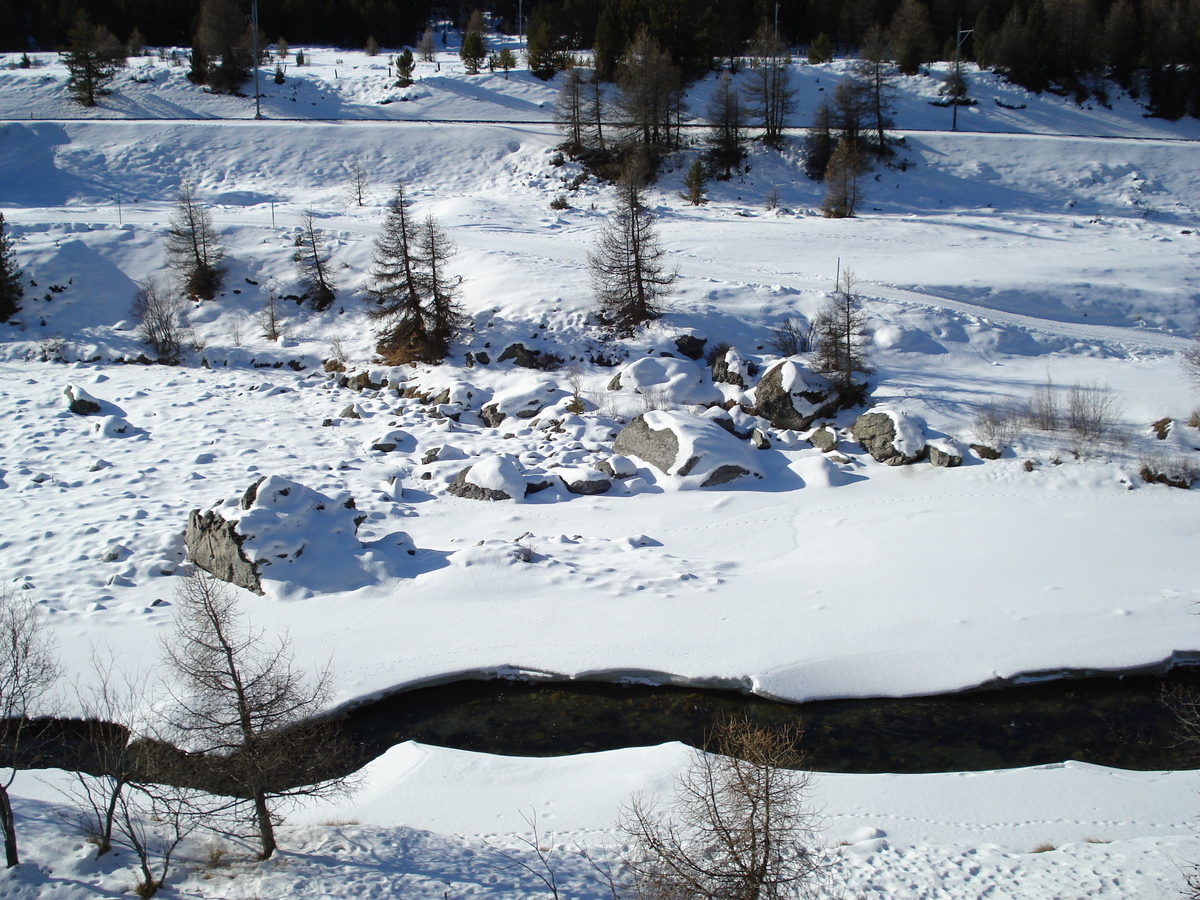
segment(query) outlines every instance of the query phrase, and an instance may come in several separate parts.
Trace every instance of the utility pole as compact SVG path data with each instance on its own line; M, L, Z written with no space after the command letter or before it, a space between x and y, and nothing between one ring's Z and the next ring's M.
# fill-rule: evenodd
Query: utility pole
M776 2L774 5L774 33L777 41L779 38L779 23L778 25L780 3Z
M957 24L957 34L955 48L955 55L953 72L957 82L961 82L962 77L961 72L961 47L965 36L973 33L973 29L967 30L962 29L961 17ZM957 131L957 111L960 97L952 96L952 131Z
M263 118L261 111L260 94L260 64L258 4L257 0L252 1L251 23L253 39L255 90L255 102L256 108L255 119L259 120Z

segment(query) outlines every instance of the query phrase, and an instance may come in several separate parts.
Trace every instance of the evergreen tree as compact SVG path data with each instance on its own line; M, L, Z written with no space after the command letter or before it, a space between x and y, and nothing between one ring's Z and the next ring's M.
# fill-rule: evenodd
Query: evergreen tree
M125 65L125 50L105 26L93 25L85 10L79 9L69 36L68 48L60 55L68 71L68 87L74 99L84 107L95 107L97 98L108 93L107 85L111 81L119 67Z
M817 348L813 367L832 382L844 396L857 390L856 375L869 375L872 371L867 362L865 327L868 319L862 307L860 295L855 290L856 279L850 269L841 271L837 287L813 322Z
M1104 22L1101 38L1101 53L1113 80L1126 89L1130 88L1139 61L1140 27L1132 0L1117 0L1110 8Z
M860 198L860 180L866 169L860 146L850 139L844 138L838 142L826 168L825 177L826 192L822 204L822 210L825 216L831 218L842 218L853 217Z
M503 47L495 57L495 66L503 71L507 80L509 71L515 68L517 64L516 58L508 47Z
M916 75L921 65L932 60L935 54L933 33L929 18L928 7L920 0L903 0L890 24L888 32L888 40L895 53L895 58L901 73L907 75Z
M821 32L812 40L807 53L807 59L809 63L814 65L824 63L830 61L833 57L832 41L827 33Z
M683 80L679 69L673 65L667 52L660 47L647 31L643 30L629 48L618 77L619 91L617 105L626 148L645 157L653 169L660 154L679 147L679 125L685 108L683 102Z
M250 35L246 25L246 17L238 0L203 0L200 9L199 23L196 34L196 41L203 50L207 62L206 83L216 90L231 93L237 91L249 76L250 67L254 62L250 44Z
M418 54L423 62L434 62L434 41L432 29L426 29L421 35L417 45Z
M650 212L641 203L638 176L631 172L617 186L617 206L606 220L593 251L589 252L588 259L592 285L596 295L599 318L619 334L632 334L638 327L662 315L660 302L677 279L677 273L666 269L665 252L660 245Z
M733 84L732 77L725 72L717 81L706 111L706 121L710 129L707 140L707 154L714 168L722 171L717 177L730 178L732 168L740 164L745 155L744 132L745 117L739 93Z
M760 25L752 46L752 54L755 58L754 66L749 72L746 87L747 100L746 107L750 117L758 119L763 129L762 140L770 146L778 148L782 146L783 132L788 116L794 109L795 90L790 87L788 62L783 44L770 26L764 21Z
M874 24L867 32L863 43L861 60L855 65L855 77L861 86L867 109L867 123L872 135L870 142L875 153L880 156L890 155L890 151L886 131L894 125L893 118L896 80L888 46L881 28Z
M805 158L804 165L807 176L814 181L823 181L827 167L837 144L832 125L833 117L831 100L827 97L817 108L813 121L805 138Z
M548 80L559 70L562 56L559 40L549 20L544 16L540 7L531 17L526 46L526 54L528 67L532 74L542 80Z
M464 36L460 51L460 56L466 67L467 74L475 75L479 73L480 67L487 57L487 53L481 32L476 31L468 31Z
M707 175L703 163L698 159L691 164L684 178L684 185L688 192L684 196L691 205L698 206L708 202L705 195L707 184Z
M322 311L330 307L336 299L326 239L323 233L315 226L316 216L311 209L303 212L300 233L297 237L297 248L293 258L297 265L305 288L305 295L315 310Z
M0 212L0 322L7 322L19 309L24 290L20 269L17 264L15 250L12 240L7 233L4 217Z
M221 285L223 274L220 264L225 254L212 222L211 216L195 197L190 184L185 181L180 185L175 208L170 218L166 244L167 263L181 277L184 290L195 300L212 299Z
M465 321L456 299L457 285L445 272L445 264L453 253L453 247L446 236L431 218L422 223L414 222L410 212L411 204L401 184L390 204L383 228L376 241L373 259L372 286L368 288L368 295L375 305L370 314L381 323L377 351L391 365L417 362L437 363L444 358L454 337Z
M413 81L412 74L413 76L414 62L412 52L407 47L397 56L395 62L397 77L396 85L403 88L412 85Z

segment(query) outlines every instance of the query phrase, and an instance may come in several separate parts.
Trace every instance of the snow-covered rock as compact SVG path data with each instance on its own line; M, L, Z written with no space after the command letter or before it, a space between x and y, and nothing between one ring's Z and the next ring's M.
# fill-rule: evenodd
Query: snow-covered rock
M841 396L827 380L789 359L772 366L764 373L755 390L755 401L758 413L776 428L802 431L808 429L817 418L831 415L841 407Z
M609 390L628 390L647 396L651 396L665 404L678 406L705 405L721 402L723 398L719 390L711 384L705 367L694 361L669 357L644 357L625 366L609 383Z
M851 428L852 434L877 461L894 466L911 464L926 456L926 444L923 424L919 418L903 411L885 407L879 407L858 417Z
M502 454L488 457L462 470L447 489L453 495L468 499L494 501L524 498L527 491L527 483L519 463L513 456Z
M679 488L706 487L724 484L742 476L763 476L750 448L712 420L680 412L655 410L636 417L619 434L614 444L617 453L639 458L670 476L676 476L675 483Z

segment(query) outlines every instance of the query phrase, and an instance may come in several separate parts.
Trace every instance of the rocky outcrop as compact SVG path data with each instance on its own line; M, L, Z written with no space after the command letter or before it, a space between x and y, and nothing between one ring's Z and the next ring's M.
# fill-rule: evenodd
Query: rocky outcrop
M876 461L892 466L907 465L924 458L926 453L923 425L917 417L895 410L879 409L859 416L851 427L852 434Z
M637 457L667 474L677 465L680 448L679 438L671 428L654 429L647 423L644 415L639 415L632 420L618 435L614 444L614 451L619 454Z
M731 348L714 359L711 366L711 376L714 383L726 383L742 389L747 387L750 374L749 365L735 348Z
M202 511L197 509L190 512L185 535L185 543L188 549L188 558L193 564L221 580L259 594L263 593L257 565L246 558L242 548L244 537L236 531L235 522L226 520L212 510Z
M802 431L808 429L817 418L830 416L842 406L842 396L826 379L807 370L792 360L784 360L768 369L759 382L755 390L756 414L766 419L776 428Z

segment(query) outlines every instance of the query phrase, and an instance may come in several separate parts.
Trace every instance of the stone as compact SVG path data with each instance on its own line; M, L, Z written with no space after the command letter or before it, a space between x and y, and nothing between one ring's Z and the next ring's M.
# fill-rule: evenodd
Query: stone
M694 334L686 334L675 337L674 342L678 352L683 356L693 360L698 360L702 358L707 340Z
M541 354L537 351L531 350L521 343L515 343L507 347L498 358L498 362L512 361L517 366L525 368L540 368L539 361Z
M835 431L828 427L821 427L809 434L807 439L812 446L821 451L827 453L837 450L838 444L837 436Z
M710 420L683 412L654 410L636 417L619 433L614 443L614 453L639 458L666 474L683 478L682 487L707 487L723 484L745 475L761 476L750 449L741 441Z
M738 350L731 348L712 361L711 374L713 382L729 384L743 389L747 386L748 366Z
M346 385L349 389L361 392L364 390L378 390L382 387L382 383L377 383L372 380L369 372L364 371L349 377Z
M768 420L775 428L802 431L808 430L816 419L830 416L842 407L842 399L835 387L822 377L811 372L791 360L785 360L767 369L755 390L756 411L758 415Z
M670 428L655 430L648 425L644 415L639 415L623 428L614 443L614 451L620 455L636 456L667 474L675 466L679 452L679 439Z
M757 428L752 431L750 438L751 445L756 449L762 450L769 449L771 445L768 436L760 429Z
M75 414L84 416L93 415L101 412L102 407L97 400L77 385L71 384L64 389L63 393L67 397L69 410Z
M933 466L951 468L962 466L963 461L962 454L948 442L931 442L927 444L928 460Z
M1002 454L1001 450L982 444L970 444L970 448L976 455L985 460L995 460L1001 458Z
M244 588L261 595L263 591L257 565L246 558L242 550L243 536L238 533L234 522L226 520L212 510L203 511L191 510L185 534L185 543L188 549L188 557L195 565L221 580Z
M362 417L355 404L350 404L343 409L339 415L340 418L349 419L361 419Z
M922 424L917 418L898 411L880 409L860 415L851 428L851 432L876 461L892 466L907 465L924 458L927 453Z
M497 455L488 457L461 470L447 489L452 495L472 500L493 501L520 499L526 495L528 489L521 469L515 458L507 455Z
M579 495L598 495L608 492L612 486L612 481L595 469L571 468L559 468L553 472L559 479L568 492Z
M614 455L599 462L596 466L597 470L612 478L622 480L636 475L638 470L636 464L626 456Z

